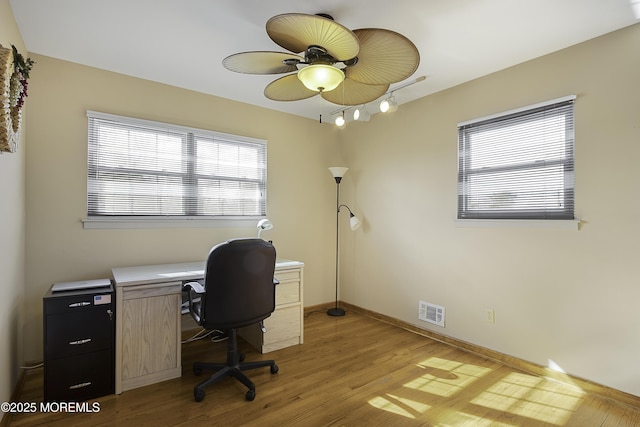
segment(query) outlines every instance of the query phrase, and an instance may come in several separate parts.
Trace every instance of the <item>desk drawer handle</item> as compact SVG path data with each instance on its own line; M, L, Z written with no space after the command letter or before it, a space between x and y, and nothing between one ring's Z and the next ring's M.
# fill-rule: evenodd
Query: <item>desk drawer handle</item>
M79 383L81 384L72 385L68 388L70 389L77 389L86 387L91 385L91 382L90 382Z
M84 301L82 302L75 303L69 304L70 309L71 308L82 307L92 304L89 302Z
M86 339L78 340L69 342L70 345L80 345L88 343L92 341L92 339L88 338Z

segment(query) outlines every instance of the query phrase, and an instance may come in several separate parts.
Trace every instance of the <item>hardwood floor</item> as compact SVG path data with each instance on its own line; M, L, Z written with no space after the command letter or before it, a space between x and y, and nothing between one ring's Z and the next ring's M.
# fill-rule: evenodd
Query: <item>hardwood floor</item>
M640 426L640 409L586 393L577 387L525 373L496 362L352 311L342 318L329 317L323 312L311 312L305 319L305 344L261 355L244 343L239 344L249 360L274 358L281 371L273 376L267 368L247 372L256 385L257 394L253 403L245 400L245 387L234 379L226 379L207 388L204 400L198 403L193 400L193 387L205 377L195 377L191 369L193 361L224 360L226 344L201 341L183 344L183 374L181 378L97 399L99 413L52 413L14 414L10 426L188 426L199 425L250 426L578 426ZM19 402L42 402L42 371L34 371L27 376Z

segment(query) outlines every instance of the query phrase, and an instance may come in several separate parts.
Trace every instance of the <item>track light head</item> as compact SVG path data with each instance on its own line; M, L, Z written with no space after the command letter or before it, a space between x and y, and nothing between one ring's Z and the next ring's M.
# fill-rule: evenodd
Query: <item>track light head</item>
M354 122L355 121L369 121L371 117L370 113L367 110L365 105L362 105L362 106L355 109L353 115Z
M393 95L390 95L389 97L383 100L380 104L380 111L384 113L389 112L393 112L397 111L398 107L398 105Z

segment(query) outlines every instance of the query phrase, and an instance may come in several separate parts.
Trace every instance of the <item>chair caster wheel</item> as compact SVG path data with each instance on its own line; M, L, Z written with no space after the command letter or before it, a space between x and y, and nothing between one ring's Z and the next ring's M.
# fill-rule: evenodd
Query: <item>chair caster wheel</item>
M199 389L195 388L197 389L194 389L194 398L196 402L200 402L204 399L205 395L205 394L204 390Z
M199 368L194 366L193 369L194 374L197 376L201 375L202 373L202 368Z
M255 399L256 391L251 389L247 391L246 396L245 396L247 401L252 401Z
M244 353L240 353L239 358L239 362L243 362L245 359L245 355Z
M275 374L279 372L279 367L275 364L271 366L270 370L271 374Z

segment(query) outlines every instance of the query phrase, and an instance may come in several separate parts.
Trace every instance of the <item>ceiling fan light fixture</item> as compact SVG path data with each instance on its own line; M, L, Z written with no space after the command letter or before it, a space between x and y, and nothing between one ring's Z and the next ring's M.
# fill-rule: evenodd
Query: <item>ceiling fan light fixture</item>
M389 112L393 112L397 111L398 107L398 105L393 96L389 96L389 97L383 100L380 104L380 111L384 113Z
M345 80L345 75L343 71L329 64L313 64L305 67L299 70L297 75L299 80L310 90L318 92L325 92L333 90L339 86Z

